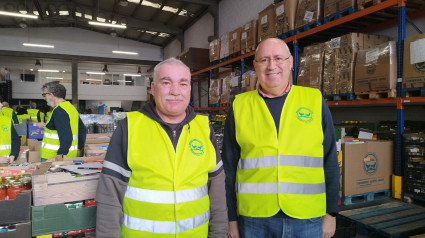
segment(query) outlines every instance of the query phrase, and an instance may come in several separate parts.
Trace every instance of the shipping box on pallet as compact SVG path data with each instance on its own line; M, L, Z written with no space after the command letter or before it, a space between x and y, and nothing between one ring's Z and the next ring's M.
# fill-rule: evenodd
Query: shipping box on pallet
M276 23L276 35L280 35L289 31L294 30L295 24L295 18L298 1L296 0L287 0L280 2L275 5Z
M394 41L390 41L371 48L358 51L355 70L354 92L360 92L377 91L395 89L397 80L397 59L396 46Z
M92 228L96 226L96 213L97 207L95 206L86 207L69 209L63 204L51 204L53 205L39 206L34 206L31 208L32 214L32 236L35 236L62 232Z
M392 141L364 141L360 142L347 142L342 145L343 157L343 197L391 189L391 176L393 172L394 148Z
M100 174L95 174L87 176L78 177L74 177L69 173L65 172L51 173L46 173L51 166L51 162L41 163L38 169L34 171L32 178L33 205L37 206L44 205L68 202L90 199L95 198L99 175Z
M188 66L192 72L200 70L206 68L210 66L209 61L209 49L198 48L190 47L178 55L178 58Z
M241 53L244 54L249 52L254 51L257 43L257 20L251 20L251 21L247 23L242 27L241 38Z
M275 25L276 16L275 15L274 5L272 3L258 14L258 26L257 24L258 30L258 42L260 42L268 38L271 38L276 36Z
M403 69L403 88L416 88L425 87L425 56L424 52L425 46L425 33L406 38L404 41L404 46Z
M229 33L229 55L236 55L240 53L241 49L241 35L242 27L238 27L238 28L234 30Z

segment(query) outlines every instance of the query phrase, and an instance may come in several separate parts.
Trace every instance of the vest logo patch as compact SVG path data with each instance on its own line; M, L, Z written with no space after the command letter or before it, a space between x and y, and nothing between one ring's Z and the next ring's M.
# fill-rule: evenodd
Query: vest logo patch
M204 146L202 142L200 140L196 139L193 139L189 142L190 150L194 155L198 156L202 156L204 153Z
M373 153L368 153L364 156L363 161L363 168L366 174L371 175L375 173L376 173L378 166L378 160L377 156Z
M297 111L297 119L303 122L305 122L307 123L312 121L313 119L313 112L309 109L305 107L300 107Z
M2 131L7 132L8 131L8 127L3 125L2 128L1 126Z

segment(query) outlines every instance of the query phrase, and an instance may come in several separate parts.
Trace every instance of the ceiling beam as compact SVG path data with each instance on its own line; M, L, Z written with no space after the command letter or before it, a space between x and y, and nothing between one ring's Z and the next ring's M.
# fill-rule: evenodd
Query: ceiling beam
M218 5L218 1L216 0L177 0L178 2L182 2L194 4L200 5L211 6L216 6Z

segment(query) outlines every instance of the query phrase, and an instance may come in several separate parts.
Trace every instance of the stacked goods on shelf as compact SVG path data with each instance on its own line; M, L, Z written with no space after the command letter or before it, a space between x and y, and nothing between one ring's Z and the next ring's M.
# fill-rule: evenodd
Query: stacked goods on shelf
M88 114L80 114L80 117L87 129L87 133L89 134L96 133L112 133L115 129L117 122L122 119L123 115L120 113L115 113L112 115Z
M351 6L353 11L356 6L356 0L324 0L324 9L323 7L324 14L324 18L329 17L333 14L338 13L343 14L346 12L342 12L348 10ZM338 18L340 17L336 17L334 18Z
M229 56L234 57L238 56L240 55L241 47L241 37L242 27L238 27L238 28L234 30L229 33Z
M323 63L324 43L316 44L304 48L304 56L300 57L299 72L297 79L297 85L315 88L321 90L322 86L322 77Z
M246 72L242 75L241 88L241 92L245 92L255 90L257 87L257 76L255 71L251 70Z
M251 20L242 27L241 36L241 53L244 54L249 52L254 51L257 44L257 20Z
M84 149L84 155L88 157L99 156L105 157L110 140L111 136L112 138L112 133L100 133L98 134L87 134L86 139L86 141Z
M216 114L212 120L210 121L210 125L213 127L217 142L219 148L221 153L223 143L224 131L224 126L226 118L226 115L222 114Z
M275 14L274 6L275 5L271 4L263 10L262 11L258 13L258 32L257 37L258 35L258 42L260 42L268 38L276 37L275 22L276 17Z
M212 79L210 83L209 94L208 92L209 98L209 104L214 105L218 104L220 103L220 99L222 87L222 79Z
M320 25L320 19L322 18L323 8L323 0L299 0L298 2L296 14L295 19L295 29L297 29L307 25L309 26L312 25Z
M342 149L343 157L342 161L343 171L343 193L342 204L349 205L357 202L362 203L372 201L381 198L387 198L390 196L391 182L391 177L393 170L394 148L392 141L368 141L350 140L342 144Z
M361 50L358 52L355 69L354 92L357 93L374 91L391 90L396 88L397 74L397 59L396 46L394 41L390 41L376 46L369 49Z
M425 173L424 175L425 168L425 134L421 133L412 133L403 135L404 149L404 158L405 164L403 181L404 185L403 187L405 200L413 199L425 202Z
M239 71L235 72L232 72L230 75L231 79L230 80L230 101L229 101L227 106L229 106L234 100L236 95L241 93L241 76Z
M336 94L336 82L335 84L336 76L336 52L333 48L331 41L327 41L329 42L325 42L324 58L323 63L323 70L322 87L322 91L323 95Z
M220 38L220 52L219 50L220 57L219 55L220 60L225 59L228 57L229 57L229 33L224 33Z
M209 58L210 62L214 62L220 60L220 39L218 38L213 40L209 43Z
M423 52L425 45L425 33L405 38L404 43L403 71L403 88L421 88L425 87L425 58Z
M276 34L278 36L284 33L294 30L295 24L295 18L298 1L296 0L286 0L282 2L280 2L275 4L275 12L276 18L275 22Z
M179 54L177 58L179 59L189 67L192 72L200 70L204 68L209 67L209 49L198 48L190 47Z

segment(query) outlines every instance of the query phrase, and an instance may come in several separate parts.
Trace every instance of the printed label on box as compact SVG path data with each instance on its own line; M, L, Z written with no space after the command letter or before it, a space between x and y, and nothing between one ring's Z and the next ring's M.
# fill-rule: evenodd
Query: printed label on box
M241 35L241 39L246 39L247 37L247 32L243 32Z
M304 16L304 21L308 21L308 22L312 21L314 13L315 12L307 11L306 12Z
M276 16L278 16L284 13L284 5L282 5L277 8L276 9Z
M415 64L423 62L425 62L425 53L424 55L425 49L425 39L420 39L411 43L410 48L410 62L411 64Z
M367 63L371 63L370 62L378 60L379 54L379 49L377 48L374 49L367 52L366 53L366 58L365 62Z
M266 24L268 22L267 17L267 15L266 15L262 17L261 20L261 24Z
M341 37L337 37L330 40L330 48L332 49L336 49L340 48L340 45Z

